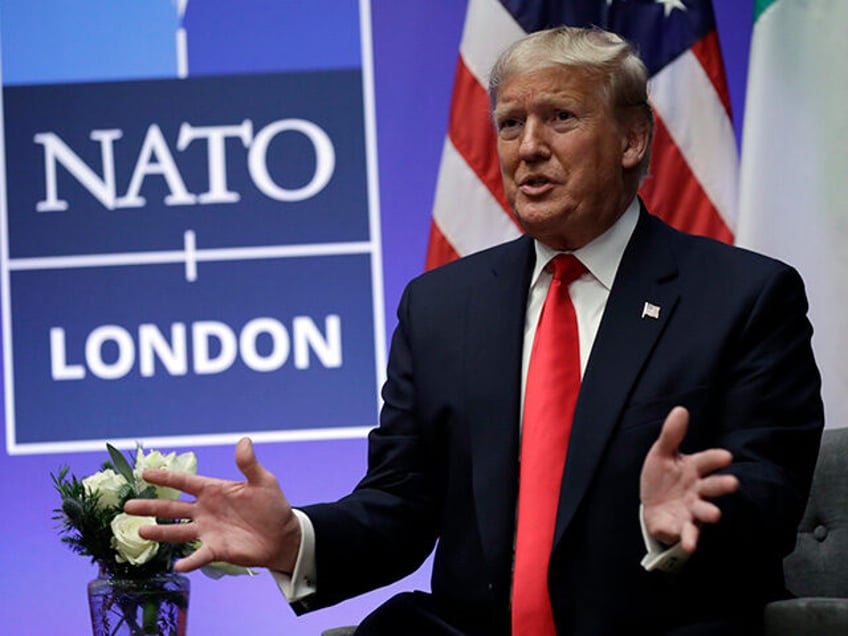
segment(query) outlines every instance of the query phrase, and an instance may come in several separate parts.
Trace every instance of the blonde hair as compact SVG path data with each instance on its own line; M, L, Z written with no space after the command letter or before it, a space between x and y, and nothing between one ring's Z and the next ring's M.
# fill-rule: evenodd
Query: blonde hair
M569 68L601 82L600 88L612 112L621 117L625 112L637 109L649 123L651 139L654 131L653 112L649 103L647 89L648 71L635 50L628 42L616 34L598 29L579 28L564 26L532 33L514 43L499 56L490 74L488 89L491 109L495 107L500 87L507 79L516 75L524 75L548 68L560 66ZM646 175L650 161L650 142L648 149L638 167L640 176Z

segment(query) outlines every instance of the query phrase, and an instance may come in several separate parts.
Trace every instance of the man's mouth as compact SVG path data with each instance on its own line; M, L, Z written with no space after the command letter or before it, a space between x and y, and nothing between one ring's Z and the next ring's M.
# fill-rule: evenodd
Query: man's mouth
M551 180L543 176L532 176L522 179L519 183L519 188L525 195L536 195L544 193L553 185Z

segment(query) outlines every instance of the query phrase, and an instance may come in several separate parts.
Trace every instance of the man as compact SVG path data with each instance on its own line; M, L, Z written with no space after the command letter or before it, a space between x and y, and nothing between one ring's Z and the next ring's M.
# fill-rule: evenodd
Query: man
M193 523L145 527L143 537L171 542L200 538L204 546L178 566L185 571L217 559L295 574L287 593L298 612L325 606L395 580L414 570L437 544L431 594L411 593L393 598L364 621L357 634L560 634L594 636L626 634L756 634L764 603L784 594L780 559L791 549L808 490L822 426L822 409L802 281L793 269L765 257L674 231L646 211L635 194L647 166L653 123L647 100L645 68L629 46L616 36L596 30L561 28L530 35L503 53L493 71L490 89L506 194L527 236L430 272L411 282L403 296L391 348L380 426L369 436L369 469L353 493L340 501L292 510L273 477L258 463L247 439L238 444L235 459L248 480L240 483L152 471L144 479L194 494L196 502L132 501L126 512L187 519ZM579 358L568 367L579 383L579 397L559 415L563 469L525 477L534 464L527 447L537 430L534 338L551 329L546 295L565 286L577 327ZM546 526L541 559L526 566L523 513L533 511L524 489L553 473L554 507L530 526ZM552 281L553 257L561 251L575 255L580 273L574 282Z

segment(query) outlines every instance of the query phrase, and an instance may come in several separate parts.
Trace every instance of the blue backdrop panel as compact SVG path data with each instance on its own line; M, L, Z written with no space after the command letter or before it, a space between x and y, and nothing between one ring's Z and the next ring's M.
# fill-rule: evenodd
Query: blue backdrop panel
M146 438L223 433L373 425L377 402L370 262L366 254L200 263L197 281L187 282L179 264L27 271L12 273L13 341L17 443ZM158 355L149 356L153 367L142 373L142 350L151 337L140 335L141 324L160 333L178 359L182 358L182 370L167 367ZM212 364L196 365L192 334L209 322L214 322L212 334L202 330L205 356L219 370L204 372ZM122 335L102 339L94 352L87 355L86 342L103 326ZM50 360L60 361L64 370L75 370L80 379L53 379ZM50 330L62 328L65 341L51 346ZM328 317L339 323L337 347L333 347L333 328L327 326ZM229 338L235 344L232 355L223 353L221 342ZM256 330L247 329L246 343L239 343L239 335L255 320ZM317 349L306 340L307 333L318 334ZM185 338L173 338L172 325L185 332ZM330 293L319 293L330 284Z
M354 70L145 81L8 87L4 91L6 154L12 158L7 169L10 251L11 258L173 249L181 244L184 230L196 230L199 248L369 240L362 75ZM295 193L315 180L319 154L312 138L294 126L313 125L331 142L334 164L329 182L312 197L284 202L262 191L256 183L269 178L276 189ZM48 146L63 145L89 168L98 182L105 182L105 170L114 169L114 205L106 205L59 158L48 162ZM203 205L202 198L218 168L210 168L211 129L218 126L225 177L220 189L239 201ZM145 200L143 205L124 203L139 161L143 176L133 198ZM63 201L67 210L37 211L38 202ZM181 127L207 128L181 146ZM112 131L110 141L92 139L92 131ZM47 188L47 169L55 171L55 186ZM166 196L182 194L177 204L166 205ZM153 126L161 132L161 141L148 152L144 147L160 137ZM103 161L104 145L111 151L112 161ZM173 163L170 182L162 172ZM249 165L252 156L259 168Z
M366 429L375 423L378 400L378 338L384 319L372 312L383 289L372 284L378 244L371 233L378 213L370 208L365 99L357 2L327 0L311 5L255 2L234 14L229 3L192 3L187 48L180 48L176 25L150 9L157 32L171 28L177 58L182 50L196 75L181 78L114 80L113 68L68 58L83 73L57 73L58 83L39 83L45 76L38 67L16 62L22 51L3 49L17 82L3 87L3 118L6 162L4 231L8 258L3 264L10 292L4 297L9 365L5 387L9 452L53 452L116 440L180 437L254 432L279 433L264 439L287 439L286 433L311 429ZM38 30L38 23L18 7L8 10L4 29ZM85 46L106 56L122 50L111 33L104 33ZM42 29L68 40L67 28L47 18ZM120 12L101 13L103 32L120 19ZM101 72L107 81L69 81ZM334 18L321 21L319 9Z
M232 0L203 0L188 3L184 24L188 32L189 70L190 75L309 69L361 67L358 24L359 3L351 0L312 0L304 1L256 0L240 4L234 12Z

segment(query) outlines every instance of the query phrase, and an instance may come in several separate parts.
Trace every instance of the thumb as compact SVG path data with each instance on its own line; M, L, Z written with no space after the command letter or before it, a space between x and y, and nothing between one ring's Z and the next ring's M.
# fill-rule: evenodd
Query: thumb
M246 477L248 482L253 483L258 483L265 480L269 473L259 462L255 454L252 442L249 437L244 437L237 443L235 454L235 460L238 467L242 474Z
M664 456L673 456L677 454L680 445L685 437L688 427L689 416L688 411L685 407L679 406L675 406L670 412L665 420L659 437L656 444L658 452Z

